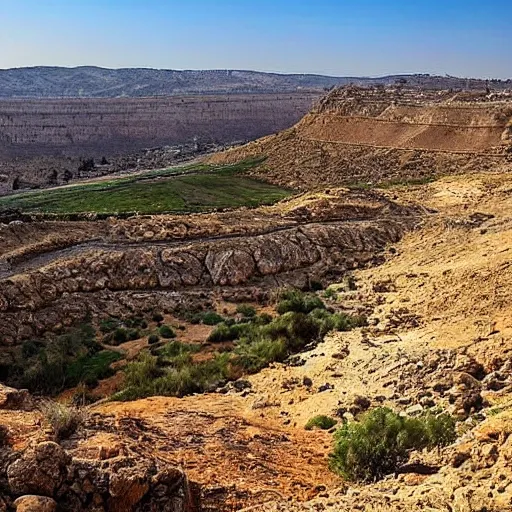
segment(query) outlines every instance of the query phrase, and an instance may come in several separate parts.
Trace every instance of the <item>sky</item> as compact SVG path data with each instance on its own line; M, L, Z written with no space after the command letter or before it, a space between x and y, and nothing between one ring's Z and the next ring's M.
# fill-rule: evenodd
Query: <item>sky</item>
M377 76L400 73L426 73L469 77L512 78L512 0L262 0L256 1L230 0L0 0L0 68L46 65L53 66L151 67L165 69L245 69L289 73L314 73L341 76Z

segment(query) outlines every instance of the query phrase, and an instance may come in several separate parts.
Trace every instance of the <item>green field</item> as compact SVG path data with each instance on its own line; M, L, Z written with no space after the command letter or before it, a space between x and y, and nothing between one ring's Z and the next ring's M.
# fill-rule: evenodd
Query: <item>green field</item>
M200 166L160 171L132 177L126 177L99 182L32 192L27 192L0 198L0 208L18 208L24 212L66 214L92 212L103 214L134 212L145 214L158 213L199 212L212 210L274 203L290 195L291 191L244 176L243 173L256 163L249 162L237 165L218 168Z

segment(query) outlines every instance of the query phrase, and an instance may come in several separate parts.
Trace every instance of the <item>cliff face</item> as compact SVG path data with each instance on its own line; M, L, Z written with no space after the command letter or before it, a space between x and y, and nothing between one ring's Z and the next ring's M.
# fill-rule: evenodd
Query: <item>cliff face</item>
M320 97L320 93L301 92L284 94L236 95L107 99L33 100L0 100L0 194L9 192L14 188L29 188L62 183L79 176L79 157L96 158L98 163L104 155L112 163L111 169L102 169L101 174L136 167L140 159L139 150L161 146L193 146L193 142L222 144L254 139L289 127L299 120ZM173 165L176 152L183 155L183 147L162 160L152 165ZM142 156L141 166L149 167L153 164ZM135 156L127 163L125 156Z
M264 155L269 158L257 173L269 181L304 188L328 182L333 183L375 182L398 179L420 178L434 174L486 169L492 166L512 164L512 147L510 143L510 120L512 116L512 94L460 93L379 88L367 89L349 87L336 90L323 99L320 104L291 129L278 134L212 157L213 162L235 161L252 156Z
M296 122L320 96L316 93L289 93L291 94L145 98L141 99L61 100L5 100L0 102L0 153L15 156L61 153L69 155L82 155L86 151L96 154L111 154L128 151L132 151L136 148L188 142L195 137L202 141L228 142L253 138L280 130Z

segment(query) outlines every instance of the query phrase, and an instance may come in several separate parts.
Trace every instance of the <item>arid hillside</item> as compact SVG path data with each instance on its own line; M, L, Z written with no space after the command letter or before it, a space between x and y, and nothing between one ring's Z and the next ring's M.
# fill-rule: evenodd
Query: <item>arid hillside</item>
M419 91L397 88L381 88L369 89L349 87L333 91L311 112L292 128L225 153L214 155L211 162L236 161L253 155L268 157L255 174L264 179L296 188L310 188L327 183L338 184L375 184L380 182L413 179L423 180L438 175L485 169L509 168L512 163L512 93L456 93L444 91Z

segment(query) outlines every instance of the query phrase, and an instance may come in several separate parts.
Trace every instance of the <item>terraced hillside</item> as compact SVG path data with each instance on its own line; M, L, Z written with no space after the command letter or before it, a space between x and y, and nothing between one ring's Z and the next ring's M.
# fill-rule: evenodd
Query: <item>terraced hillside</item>
M268 160L254 173L272 182L294 187L306 188L326 183L339 184L375 183L408 179L420 179L467 170L479 170L500 167L509 168L512 163L512 93L493 94L477 93L457 93L437 91L418 91L396 88L382 88L368 89L349 87L333 91L322 102L291 129L212 157L211 162L229 162L252 156L265 156Z

